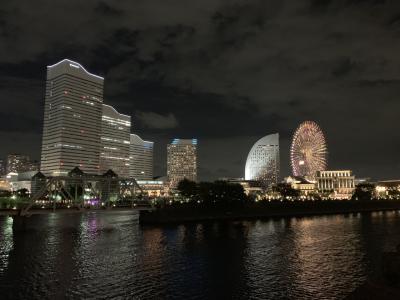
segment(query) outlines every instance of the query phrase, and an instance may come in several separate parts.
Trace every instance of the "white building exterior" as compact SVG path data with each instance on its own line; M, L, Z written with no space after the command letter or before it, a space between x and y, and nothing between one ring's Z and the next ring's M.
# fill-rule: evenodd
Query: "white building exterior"
M154 159L153 157L154 143L150 141L145 141L136 134L130 134L130 167L129 172L130 176L137 180L148 181L153 179L153 163Z
M114 171L119 177L129 177L130 167L130 140L131 120L130 116L118 113L113 107L103 103L102 108L101 135L100 166L100 172L103 173L110 169Z
M90 73L83 66L76 62L65 59L55 64L47 67L47 73L43 132L41 162L41 171L46 175L65 175L76 166L88 173L98 174L100 170L100 143L104 78Z
M259 181L264 187L268 187L278 182L280 168L279 145L279 133L268 135L260 139L254 144L249 153L246 161L245 170L245 180L250 180Z

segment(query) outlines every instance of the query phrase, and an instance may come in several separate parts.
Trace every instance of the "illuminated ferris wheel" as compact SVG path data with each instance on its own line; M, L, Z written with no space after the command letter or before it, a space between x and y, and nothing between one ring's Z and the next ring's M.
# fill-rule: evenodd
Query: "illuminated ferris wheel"
M317 171L325 170L327 166L327 144L323 133L318 124L312 121L306 121L301 123L295 132L292 141L290 152L293 175L304 177L310 180L314 179Z

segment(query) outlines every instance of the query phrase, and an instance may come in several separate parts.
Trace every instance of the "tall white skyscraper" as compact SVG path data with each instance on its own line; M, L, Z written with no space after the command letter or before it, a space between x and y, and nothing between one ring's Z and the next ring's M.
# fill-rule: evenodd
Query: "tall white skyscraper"
M114 171L119 177L129 177L130 167L129 169L130 161L130 140L131 118L130 116L118 113L112 106L102 104L102 111L101 134L100 168L100 171L103 173L110 169Z
M104 78L90 73L80 63L65 59L55 64L47 67L47 73L42 147L41 164L41 171L46 175L65 175L76 166L88 173L98 174L100 170L100 143Z
M154 143L150 141L145 141L135 134L131 134L130 137L130 176L138 180L153 180L153 153Z
M245 179L259 181L264 187L268 187L272 185L277 183L279 175L280 166L279 147L279 134L277 133L275 134L267 135L256 142L251 149L249 153L246 161L245 172Z
M181 180L186 179L193 181L197 181L197 139L174 139L171 144L167 144L167 174L169 183L172 188L176 187Z

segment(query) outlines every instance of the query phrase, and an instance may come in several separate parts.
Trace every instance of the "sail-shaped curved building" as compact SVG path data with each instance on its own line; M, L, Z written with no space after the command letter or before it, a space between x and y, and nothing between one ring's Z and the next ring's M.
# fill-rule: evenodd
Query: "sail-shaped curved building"
M278 182L279 172L280 168L279 149L279 134L275 133L266 136L260 139L254 144L249 153L246 161L245 172L245 179L250 180L259 181L264 187L268 187Z

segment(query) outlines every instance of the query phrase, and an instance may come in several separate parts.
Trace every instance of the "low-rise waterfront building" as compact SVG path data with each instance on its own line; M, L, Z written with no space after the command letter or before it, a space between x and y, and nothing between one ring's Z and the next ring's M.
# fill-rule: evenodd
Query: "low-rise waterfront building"
M386 180L384 181L379 181L375 183L375 197L379 199L400 199L400 180Z
M303 196L307 196L313 193L315 193L316 189L316 183L308 180L303 177L297 176L289 176L284 179L285 183L290 185L293 189L300 191L300 195Z
M31 190L31 183L32 177L33 177L39 172L37 171L29 171L25 172L19 172L21 173L11 172L9 173L4 177L5 181L3 185L4 187L8 186L8 190L14 192L20 190L25 189L29 191L30 194Z
M353 175L351 170L327 170L325 171L317 171L316 176L317 188L320 193L329 193L329 198L338 199L350 199L355 189L355 176Z
M152 198L167 197L169 194L169 187L164 181L158 180L138 180L137 182L140 187L142 188L143 192L147 197Z

